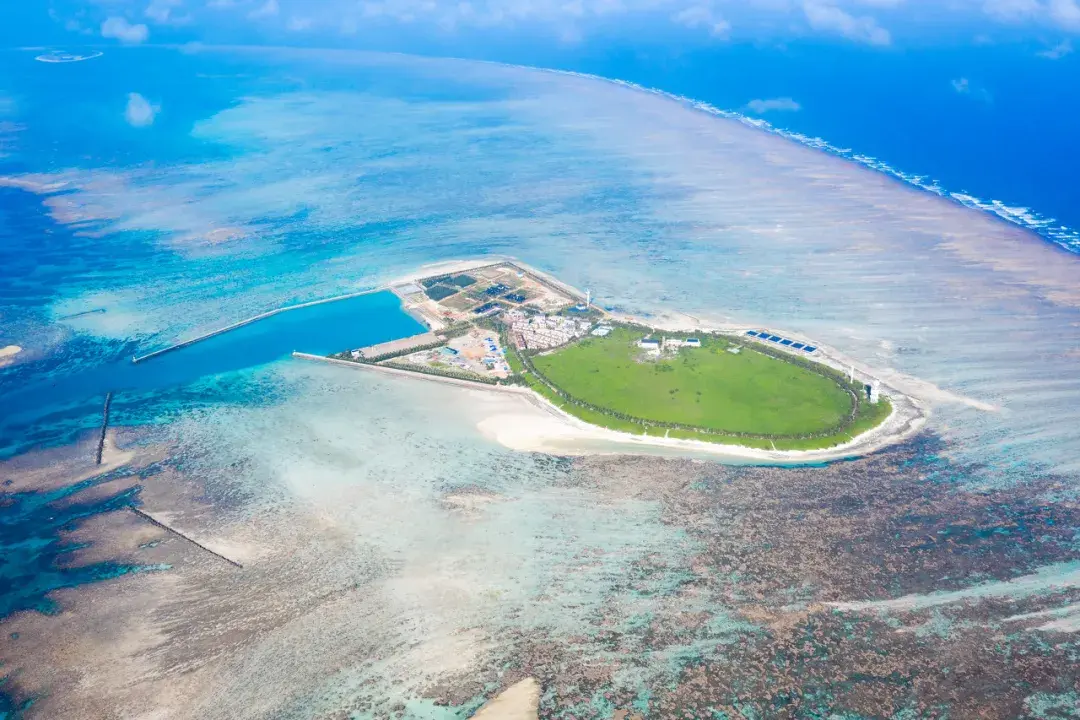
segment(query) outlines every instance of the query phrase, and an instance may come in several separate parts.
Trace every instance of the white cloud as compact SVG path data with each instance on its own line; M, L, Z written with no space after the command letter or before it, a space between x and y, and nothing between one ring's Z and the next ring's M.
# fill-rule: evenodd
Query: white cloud
M992 102L992 97L988 90L974 84L967 77L960 77L951 81L951 85L956 93L967 96L980 101L988 103Z
M709 5L694 5L674 14L672 18L674 22L692 29L705 28L712 36L717 37L727 34L732 26Z
M1080 5L1077 0L985 0L982 9L987 15L1000 22L1017 25L1027 23L1052 25L1070 32L1080 32Z
M122 17L109 17L101 24L101 35L106 38L112 38L117 39L124 43L138 44L146 41L149 35L148 27L143 24L132 24Z
M181 20L173 16L172 13L173 9L181 6L183 0L152 0L146 8L144 12L145 16L156 23L163 24L171 22L177 22Z
M995 19L1007 23L1015 23L1030 20L1041 14L1043 10L1039 0L986 0L983 5L983 11Z
M1060 59L1072 53L1074 49L1070 40L1066 39L1057 45L1053 47L1037 53L1038 56L1049 59L1054 60Z
M1077 0L1049 0L1049 13L1052 20L1055 24L1067 30L1080 32L1080 5L1077 4Z
M756 114L762 114L773 111L792 112L796 112L801 110L801 105L790 97L781 97L769 99L754 99L747 103L747 108Z
M158 112L160 111L160 107L149 102L145 97L138 93L129 93L125 113L125 119L132 127L146 127L152 125Z
M867 16L855 17L836 5L810 0L803 5L803 11L812 29L838 35L854 41L880 46L889 45L891 41L890 33L878 25L874 18Z
M252 19L273 17L278 15L280 11L277 0L266 0L266 2L254 10L250 12L248 16Z
M289 18L286 25L286 29L292 32L299 32L311 29L313 22L310 18L293 16Z
M135 21L153 25L175 25L200 18L208 23L231 22L248 18L259 21L261 29L355 33L399 24L448 33L463 29L498 30L539 30L551 37L586 38L596 26L625 18L629 21L659 19L717 37L729 35L733 25L751 40L755 35L782 42L788 37L807 35L832 36L875 46L887 46L894 42L890 29L903 27L906 36L916 35L921 27L929 31L970 25L966 38L983 31L992 36L994 23L1031 31L1030 41L1038 38L1037 32L1063 31L1062 37L1080 33L1080 0L92 0L91 4L114 9L102 34L132 43L147 41L150 33Z

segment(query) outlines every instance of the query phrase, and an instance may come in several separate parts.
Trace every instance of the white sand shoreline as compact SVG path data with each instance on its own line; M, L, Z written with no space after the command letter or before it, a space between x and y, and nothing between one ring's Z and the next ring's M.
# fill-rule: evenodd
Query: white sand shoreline
M862 456L908 439L921 429L928 415L920 405L906 396L891 397L893 409L884 422L844 443L827 448L811 450L764 450L739 445L631 434L590 424L565 412L534 391L525 387L490 385L378 365L358 363L303 353L293 353L294 358L319 362L336 366L372 371L399 378L440 383L472 391L512 396L521 404L516 407L501 407L477 422L477 428L486 438L513 450L557 455L654 454L665 450L666 454L687 455L743 463L811 464Z
M893 411L881 424L856 436L848 442L827 448L808 450L767 450L732 444L631 434L590 424L565 412L534 391L527 390L526 400L549 417L526 413L498 413L481 420L477 426L485 436L505 446L519 451L566 455L637 454L655 454L649 450L662 449L682 454L761 463L810 464L863 456L910 438L923 427L928 414L911 399L902 396L893 399ZM611 444L610 449L604 449L597 444Z

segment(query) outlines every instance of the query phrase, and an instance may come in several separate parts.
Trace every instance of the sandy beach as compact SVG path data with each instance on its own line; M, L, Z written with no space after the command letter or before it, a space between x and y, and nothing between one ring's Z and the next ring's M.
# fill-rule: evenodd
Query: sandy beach
M823 449L802 451L765 450L743 446L625 433L587 423L563 411L532 390L516 386L492 386L376 365L355 363L295 352L292 357L344 367L375 372L411 381L435 382L498 399L492 402L465 404L483 408L476 426L484 437L516 451L572 456L616 454L660 455L703 457L743 464L762 463L816 463L865 455L902 441L912 436L922 428L929 414L928 410L914 399L901 394L889 395L894 407L890 416L880 425L855 437L846 443Z
M752 464L757 462L794 464L815 463L862 456L903 441L915 435L925 424L928 412L912 399L905 396L890 396L894 410L882 424L853 438L848 442L828 448L801 451L767 450L735 445L625 433L589 424L564 412L536 393L531 392L517 408L495 413L477 422L478 428L484 436L514 450L562 455L633 454L685 455Z

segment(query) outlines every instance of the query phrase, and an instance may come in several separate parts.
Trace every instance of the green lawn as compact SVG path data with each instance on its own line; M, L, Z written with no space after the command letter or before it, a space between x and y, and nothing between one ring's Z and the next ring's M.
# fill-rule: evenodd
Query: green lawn
M748 349L737 355L727 352L727 340L704 337L702 348L682 348L676 357L650 361L636 345L642 333L618 326L607 338L590 337L551 354L533 357L533 364L547 379L570 395L600 407L642 419L691 425L716 431L768 435L794 435L819 432L845 422L851 411L851 396L834 381L806 369Z

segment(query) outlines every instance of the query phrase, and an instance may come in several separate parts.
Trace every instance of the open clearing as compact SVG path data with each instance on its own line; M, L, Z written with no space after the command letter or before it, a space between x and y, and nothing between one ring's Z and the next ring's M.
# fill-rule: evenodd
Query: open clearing
M636 345L643 333L619 326L607 337L590 337L552 353L533 357L533 364L547 379L573 397L611 411L647 420L684 424L721 432L761 435L800 435L821 432L845 423L852 410L852 396L833 380L791 363L786 363L748 348L737 354L727 352L728 342L720 338L703 337L701 348L681 348L676 355L653 359Z

